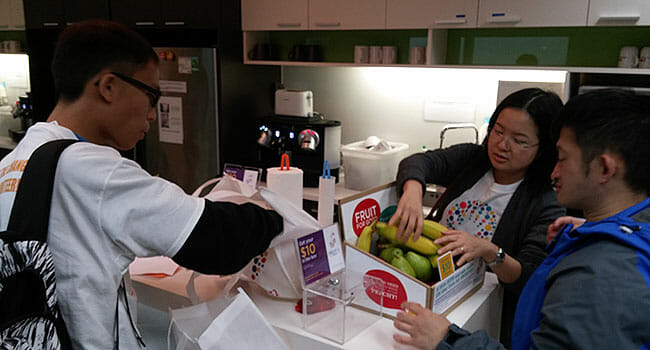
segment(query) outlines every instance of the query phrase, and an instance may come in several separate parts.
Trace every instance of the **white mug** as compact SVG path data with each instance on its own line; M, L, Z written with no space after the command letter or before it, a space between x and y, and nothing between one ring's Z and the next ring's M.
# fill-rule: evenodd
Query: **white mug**
M369 63L369 46L365 45L355 45L354 50L354 63L361 64L365 64Z
M421 46L414 46L410 48L409 61L409 63L415 65L420 65L425 64L425 47Z
M639 51L637 47L631 46L628 46L621 48L619 55L618 63L618 67L627 68L634 68L638 66L639 60Z
M382 47L380 46L370 46L369 49L369 63L372 64L378 64L382 63Z
M650 68L650 47L643 47L640 52L639 63L639 68Z
M382 59L381 63L386 64L395 64L396 62L396 56L397 50L396 46L383 46L382 49Z
M8 40L10 41L5 41L5 48L6 52L11 53L17 53L21 51L22 49L20 41L14 40Z

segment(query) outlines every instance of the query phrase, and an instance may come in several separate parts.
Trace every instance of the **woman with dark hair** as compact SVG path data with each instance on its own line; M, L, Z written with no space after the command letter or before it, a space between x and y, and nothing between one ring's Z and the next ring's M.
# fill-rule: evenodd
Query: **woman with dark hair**
M502 314L501 341L508 347L516 304L520 293L528 278L545 257L546 233L548 225L566 212L558 203L550 181L550 174L557 159L557 154L550 136L551 123L563 105L557 94L533 88L516 91L504 99L497 107L490 119L487 136L481 145L463 144L412 155L401 161L397 178L397 187L401 194L396 212L389 223L399 225L398 237L405 240L412 232L415 240L421 235L423 217L422 198L426 183L434 183L447 187L446 191L436 205L436 213L431 218L450 228L435 243L444 245L438 254L451 251L459 267L468 261L479 258L483 259L497 276L505 289Z

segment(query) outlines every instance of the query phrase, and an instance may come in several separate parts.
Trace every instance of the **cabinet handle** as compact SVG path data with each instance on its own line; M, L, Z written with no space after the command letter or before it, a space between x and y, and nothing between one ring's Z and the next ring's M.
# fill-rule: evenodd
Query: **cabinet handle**
M315 26L320 27L340 27L341 25L341 23L339 22L327 22L323 23L315 23Z
M437 20L436 19L435 24L442 25L459 24L463 24L467 23L467 22L466 18L458 18L456 19L441 20Z
M9 27L8 23L7 25L0 25L0 28L9 28Z
M301 27L301 23L277 23L278 28L279 27L286 28L290 28Z
M139 22L135 22L135 25L138 26L151 26L155 25L155 22L151 21L143 21Z
M518 23L522 20L520 16L505 16L505 13L493 13L489 19L486 21L489 23Z
M183 21L167 21L163 24L170 26L184 26L185 24L185 22Z
M52 27L59 26L59 23L55 22L44 22L43 25L45 27Z
M623 22L632 22L636 23L640 18L640 16L638 15L602 15L604 16L599 16L597 23L602 23Z

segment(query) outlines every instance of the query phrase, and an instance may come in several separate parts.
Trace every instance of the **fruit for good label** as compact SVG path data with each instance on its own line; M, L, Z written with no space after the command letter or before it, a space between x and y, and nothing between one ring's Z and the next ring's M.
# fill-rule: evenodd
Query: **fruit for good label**
M367 271L366 274L371 276L380 278L384 281L383 300L383 307L391 309L401 309L401 304L407 300L406 290L398 278L386 271L376 269ZM381 293L377 288L373 288L372 285L366 289L366 293L371 300L381 306Z
M363 228L372 223L373 220L379 217L381 211L378 202L374 199L368 198L358 203L354 210L352 218L353 222L353 229L357 237L361 235Z

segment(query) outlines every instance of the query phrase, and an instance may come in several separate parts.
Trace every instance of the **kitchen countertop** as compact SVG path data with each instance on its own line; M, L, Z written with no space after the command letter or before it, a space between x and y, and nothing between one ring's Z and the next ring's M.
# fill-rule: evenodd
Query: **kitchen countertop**
M265 317L273 326L291 349L309 349L316 350L372 348L377 349L412 349L398 344L392 339L392 334L396 332L392 320L383 317L344 344L337 343L306 331L302 327L301 315L294 311L295 301L285 300L269 297L254 284L244 283L246 291ZM451 311L447 316L450 321L470 331L485 329L492 337L498 337L500 327L501 307L503 291L494 273L486 273L485 281L482 287ZM162 278L142 275L130 276L139 302L163 312L192 304L186 286L193 272L181 267L174 275ZM223 289L230 278L217 276L199 275L195 280L196 293L201 301L223 296ZM165 336L167 329L163 326L169 324L169 318L160 321L159 329L151 335L157 337Z

